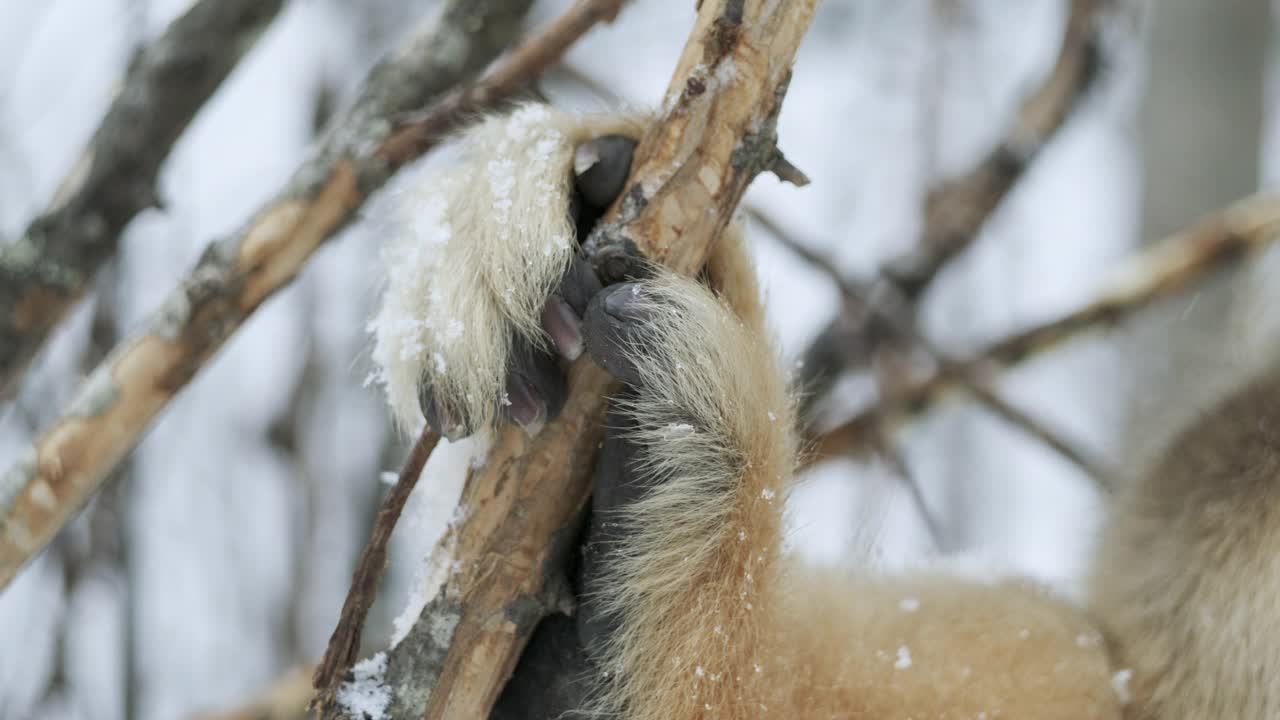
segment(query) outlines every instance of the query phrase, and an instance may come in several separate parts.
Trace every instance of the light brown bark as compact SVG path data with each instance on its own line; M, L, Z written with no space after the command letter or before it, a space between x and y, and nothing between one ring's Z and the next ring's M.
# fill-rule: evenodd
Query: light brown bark
M610 378L584 356L570 370L570 397L561 415L530 442L514 427L500 432L483 467L469 475L461 500L471 511L444 543L458 563L438 593L427 605L406 638L389 651L386 681L394 696L387 712L393 717L486 718L539 619L569 601L558 579L564 552L589 493L589 470L599 439ZM688 275L700 268L718 234L729 221L748 183L761 171L772 169L777 158L775 124L797 47L813 15L814 0L787 2L703 0L696 25L668 88L664 109L640 143L628 187L587 244L598 253L631 243L650 258Z

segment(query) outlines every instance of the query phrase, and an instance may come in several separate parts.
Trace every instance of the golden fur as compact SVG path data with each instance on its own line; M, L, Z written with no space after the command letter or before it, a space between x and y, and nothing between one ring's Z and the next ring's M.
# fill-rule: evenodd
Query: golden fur
M878 718L1163 719L1280 717L1280 693L1271 689L1280 666L1280 521L1276 477L1280 470L1280 401L1245 393L1186 433L1155 472L1121 499L1099 559L1091 614L1026 581L985 583L937 574L897 577L808 569L782 550L782 510L793 479L797 442L792 398L767 335L751 264L736 229L721 240L708 263L709 288L662 271L638 285L637 296L654 318L633 350L641 379L622 409L634 419L638 462L653 488L623 514L627 544L606 570L599 599L620 621L601 654L602 676L590 711L640 720L711 718ZM639 120L579 116L527 105L510 115L486 120L461 137L462 160L450 174L412 181L397 204L401 231L387 249L390 283L377 321L375 353L394 413L403 424L420 424L415 387L424 379L478 427L494 422L511 332L542 341L538 312L569 259L568 196L574 147L588 138L613 131L639 136Z

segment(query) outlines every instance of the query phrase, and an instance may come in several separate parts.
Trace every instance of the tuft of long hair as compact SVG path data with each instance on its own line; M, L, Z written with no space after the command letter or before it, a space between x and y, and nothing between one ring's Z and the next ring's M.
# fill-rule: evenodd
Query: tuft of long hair
M408 430L424 422L418 399L420 385L429 385L436 400L460 415L470 430L481 431L492 426L501 408L511 346L516 337L545 348L549 341L539 324L543 305L570 264L575 247L574 226L569 214L573 156L578 144L610 132L639 138L643 121L639 114L577 114L538 104L525 104L504 115L490 117L459 133L444 150L454 158L443 170L428 162L406 170L392 188L380 221L388 234L382 255L388 281L377 313L368 326L373 338L374 379L382 386L397 424Z
M781 550L781 517L796 452L793 402L770 341L764 336L756 282L735 228L719 241L706 272L714 289L664 271L637 285L637 301L648 318L631 350L640 378L626 399L614 403L614 411L628 415L628 439L638 446L634 459L644 495L617 515L624 539L604 563L604 577L597 586L601 610L616 621L600 657L601 678L589 712L644 720L709 716L736 718L755 717L766 694L758 668L773 662L761 654L774 644L768 637L776 562Z

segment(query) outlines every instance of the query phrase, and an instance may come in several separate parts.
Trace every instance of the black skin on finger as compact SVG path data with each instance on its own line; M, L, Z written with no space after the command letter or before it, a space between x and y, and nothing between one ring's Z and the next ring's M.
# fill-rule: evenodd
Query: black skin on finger
M590 300L604 287L593 269L590 260L579 249L575 254L569 270L562 279L556 294L569 304L572 309L580 318L584 316Z
M601 612L601 579L615 549L625 544L624 526L619 523L621 511L643 495L644 489L636 479L634 457L638 447L624 438L634 427L634 421L626 414L611 410L606 419L606 436L597 455L594 469L591 513L582 551L579 584L582 589L576 618L579 641L593 662L600 658L608 640L616 630L619 619Z
M451 441L456 441L471 434L466 422L459 414L441 406L437 401L431 388L426 382L419 382L418 397L420 408L428 425Z
M601 290L602 286L589 261L581 251L576 250L569 269L562 278L556 292L549 297L543 309L542 326L563 358L569 361L576 360L583 348L581 321L591 298Z
M575 150L575 180L569 211L575 223L579 238L585 237L620 192L630 171L636 141L619 135L606 135L584 143ZM510 360L506 401L503 406L504 415L517 423L533 436L546 422L557 417L566 399L567 390L564 372L554 355L517 340ZM587 257L579 249L554 294L549 297L542 314L543 329L551 340L551 346L565 359L574 360L583 349L581 321L592 297L600 292L602 285Z
M581 210L588 216L594 212L594 217L585 217L589 222L588 231L621 193L630 172L632 160L637 141L621 135L605 135L582 144L574 152L575 188L582 199Z
M516 338L513 344L506 385L506 397L502 407L503 415L518 424L531 436L536 435L547 421L558 416L567 398L567 385L565 375L551 350L539 348L524 340Z
M642 325L650 320L649 301L637 283L622 283L610 286L595 296L589 305L583 324L585 347L597 364L624 383L635 384L641 379L632 358L635 345L644 341L641 333Z
M573 361L583 351L582 321L591 300L603 287L589 258L579 249L555 293L549 297L542 314L543 329L551 340L550 349L543 350L519 338L513 343L501 412L533 436L549 421L557 417L567 397L565 372L556 356ZM574 165L575 177L568 210L574 223L579 240L586 237L608 207L621 192L629 174L636 141L621 135L605 135L582 144L575 150ZM422 383L419 388L419 404L429 425L453 441L475 430L456 411L439 405L429 385Z

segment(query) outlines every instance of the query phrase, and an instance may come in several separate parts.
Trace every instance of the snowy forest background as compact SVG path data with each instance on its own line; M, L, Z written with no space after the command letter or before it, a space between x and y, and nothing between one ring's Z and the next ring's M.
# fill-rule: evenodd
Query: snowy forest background
M379 287L377 202L358 224L321 250L294 284L265 305L165 412L105 490L0 596L0 718L174 718L237 705L322 653L385 486L406 451L375 389L364 386L369 366L366 324ZM1056 137L987 224L979 241L941 275L923 307L922 326L939 345L958 353L1087 300L1120 257L1278 178L1273 7L1265 0L1116 0L1106 8L1102 72ZM802 190L762 175L746 199L851 276L865 276L916 240L926 190L971 166L1004 132L1020 101L1039 83L1057 54L1068 9L1065 0L826 0L801 50L779 125L780 145L813 182ZM431 10L432 2L404 0L293 0L183 135L159 176L164 209L146 211L129 226L117 257L39 358L12 405L0 406L0 460L4 465L65 407L77 383L115 341L156 307L210 240L233 230L283 184L330 113L346 104L368 68ZM819 562L905 566L944 562L976 572L1021 571L1078 594L1104 501L1078 467L971 401L946 402L895 436L946 541L937 549L897 471L880 461L826 463L811 471L792 501L792 544ZM1090 335L1000 376L1005 395L1122 476L1171 428L1262 356L1280 321L1263 280L1279 260L1273 253L1168 300L1114 331ZM134 49L154 37L190 3L183 0L0 0L0 239L19 236L68 172L108 104ZM583 86L583 74L634 106L657 104L693 19L693 0L644 0L581 41L541 86L557 104L601 110L608 102ZM384 646L416 571L453 512L466 445L434 456L394 540L389 589L381 594L366 640ZM789 357L796 357L838 309L838 293L831 281L752 224L749 229L777 334ZM828 406L835 415L866 402L873 384L856 376L838 385ZM526 21L533 26L569 5L563 0L538 0Z

